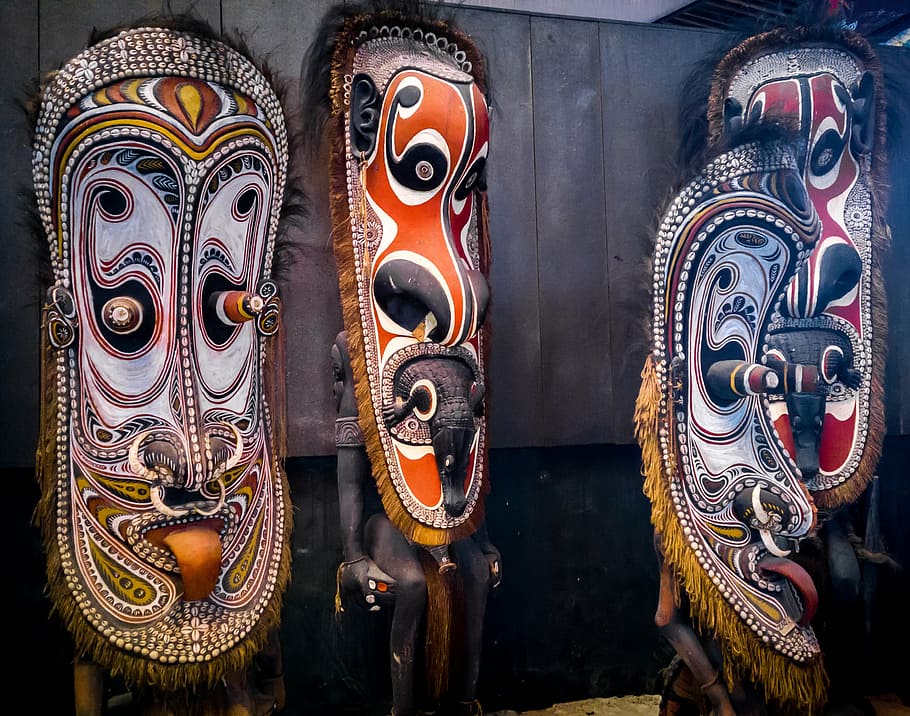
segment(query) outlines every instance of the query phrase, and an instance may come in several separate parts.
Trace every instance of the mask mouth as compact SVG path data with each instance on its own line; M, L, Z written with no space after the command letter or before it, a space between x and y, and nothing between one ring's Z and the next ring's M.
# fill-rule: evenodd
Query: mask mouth
M202 530L210 534L205 540L209 544L214 542L211 536L215 535L219 544L225 544L231 541L236 531L236 513L230 506L225 504L214 515L204 515L190 508L186 515L178 518L173 518L151 511L140 514L128 522L124 529L124 537L134 554L145 562L167 572L177 573L182 571L179 556L181 548L172 546L177 539L173 535L187 530L200 535ZM206 506L208 502L202 501L198 506Z
M179 574L182 582L184 601L197 601L206 598L214 591L221 568L224 522L222 518L210 518L169 524L152 528L144 533L145 541L163 552L168 552L171 557L171 571Z
M752 545L741 552L740 567L743 575L747 575L765 592L773 595L793 621L801 626L808 626L818 607L818 594L813 581L808 573L790 557L798 551L799 535L793 530L799 530L790 505L778 492L756 483L752 488L741 491L733 501L733 510L737 517L752 534Z
M409 333L423 333L418 339L441 343L449 333L452 319L448 296L444 287L427 268L407 259L395 258L386 261L377 269L373 281L373 295L380 310L396 324Z
M380 311L406 334L410 334L418 340L453 346L470 339L478 332L484 321L490 296L489 286L486 277L481 271L469 269L464 265L456 265L456 277L447 282L436 270L400 252L382 261L376 270L372 282L373 298ZM457 317L458 306L461 306L462 317Z
M818 606L818 593L813 581L805 569L792 560L776 556L765 552L757 562L758 571L778 593L780 600L788 614L799 626L806 627L810 625Z

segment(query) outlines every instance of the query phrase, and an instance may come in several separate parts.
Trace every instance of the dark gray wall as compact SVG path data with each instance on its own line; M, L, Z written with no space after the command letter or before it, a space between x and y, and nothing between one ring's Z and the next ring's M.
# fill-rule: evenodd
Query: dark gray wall
M495 449L490 452L495 487L486 504L491 534L503 556L503 583L488 600L478 695L487 713L502 710L525 711L591 698L660 692L660 672L673 654L652 623L658 595L658 569L651 545L649 505L640 488L638 449L632 444L573 447ZM288 466L294 509L292 580L284 599L281 632L289 704L281 716L387 716L390 702L388 647L389 614L349 609L337 618L334 614L335 571L342 558L334 456L290 459ZM8 574L17 576L9 585L21 638L16 640L12 674L5 668L6 683L31 685L24 691L37 713L72 716L71 642L55 618L48 618L50 603L44 587L44 562L36 530L29 523L29 510L37 498L37 488L27 469L1 471L14 508L1 523L0 536L11 548ZM855 650L850 679L868 694L904 693L909 705L905 660L899 657L910 637L905 610L910 597L910 532L905 527L910 484L905 478L910 436L886 438L880 473L882 531L887 550L905 569L901 575L884 566L875 568L879 586L871 603L869 651Z
M678 86L694 64L728 39L718 33L478 10L457 10L456 18L488 55L494 106L489 184L494 260L492 268L491 467L493 490L487 505L492 537L503 552L505 582L491 597L485 631L480 694L486 710L542 708L556 701L654 691L670 654L652 627L658 576L650 544L649 506L641 491L638 450L632 442L631 415L645 343L646 259L651 249L651 232L672 175L667 161L677 143ZM328 349L341 321L329 235L325 156L305 168L312 202L310 223L295 235L301 248L291 287L285 294L292 460L288 466L295 510L293 579L286 597L282 628L289 693L287 714L385 714L388 707L387 621L351 610L341 622L333 619L334 574L341 552L331 430L333 415ZM68 714L73 701L68 639L48 610L42 550L30 518L39 494L31 473L37 428L37 342L39 311L35 255L15 192L30 185L28 131L14 102L26 96L27 83L81 49L91 30L162 10L161 1L79 2L8 0L0 5L0 36L7 55L0 85L3 134L0 208L6 259L0 265L3 379L0 383L1 478L11 487L2 536L11 549L15 613L28 637L17 640L12 683L25 685L37 712ZM910 445L910 380L898 370L910 355L910 282L903 277L910 262L910 142L895 131L891 147L893 248L886 265L890 317L887 414L889 430L881 466L882 528L887 546L902 565L910 565L910 533L905 528L910 481L904 480ZM289 110L296 111L296 82L303 54L327 1L203 0L191 5L217 28L242 28L250 45L291 81ZM887 658L905 643L908 582L883 570L873 623L878 650L864 664L878 675L876 690L903 689L902 661ZM880 48L888 76L910 75L910 52ZM192 3L172 0L174 11Z
M453 8L454 20L473 36L488 57L494 108L489 173L490 226L493 245L490 439L492 447L517 447L632 443L632 410L646 347L647 281L644 265L652 247L651 233L672 176L666 163L677 145L678 88L695 63L730 40L722 33L647 25L576 20L503 11ZM0 429L5 436L0 467L32 466L37 432L37 339L41 298L37 295L35 243L23 225L18 191L30 185L29 136L14 101L25 99L27 83L82 49L92 27L103 28L162 10L162 1L86 2L10 0L0 8L8 64L2 80L3 171L0 181L3 240L8 259L0 267L2 323L8 327L0 346L5 375L2 383ZM285 298L284 324L288 343L289 454L300 457L334 454L329 347L342 322L329 235L326 159L301 157L312 213L305 227L293 234L300 252ZM297 112L297 84L302 58L329 1L174 0L170 5L175 12L190 7L217 28L242 31L252 49L281 73L289 85L288 112ZM910 355L910 283L902 277L910 256L910 243L904 239L910 226L910 141L897 135L891 143L893 251L886 265L890 316L887 415L889 435L910 432L910 381L899 371ZM910 74L910 51L882 47L885 71L894 76Z

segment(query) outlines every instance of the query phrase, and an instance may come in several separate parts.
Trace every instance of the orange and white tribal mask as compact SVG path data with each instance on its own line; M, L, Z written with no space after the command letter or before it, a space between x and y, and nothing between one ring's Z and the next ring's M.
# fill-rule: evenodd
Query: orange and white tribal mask
M379 482L392 485L403 519L430 528L422 534L430 542L447 542L444 531L469 525L483 487L485 423L482 413L484 346L483 326L488 300L484 169L489 149L489 113L484 92L464 52L452 40L426 29L384 25L361 32L351 46L339 43L343 57L332 83L344 89L335 95L335 112L344 115L344 156L335 158L338 175L344 177L344 191L333 197L335 217L342 217L350 231L335 234L344 312L356 382L368 386L369 400L358 387L360 419L369 444L371 437L381 444L386 464L373 468Z

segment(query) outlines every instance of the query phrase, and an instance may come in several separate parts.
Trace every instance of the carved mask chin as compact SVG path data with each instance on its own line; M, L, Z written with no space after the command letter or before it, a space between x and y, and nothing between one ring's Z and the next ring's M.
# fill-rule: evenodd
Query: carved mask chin
M871 49L855 35L822 39L819 45L799 47L775 32L750 39L737 49L736 58L722 62L713 100L714 133L724 128L777 121L796 133L798 168L821 223L821 232L802 267L789 283L780 316L770 328L770 353L780 360L796 363L818 374L821 405L814 411L807 396L776 397L770 407L776 427L788 452L796 458L806 483L820 507L835 508L858 497L869 482L881 452L883 397L885 315L876 306L883 299L881 278L873 255L884 241L883 218L873 214L875 183L871 169L881 82Z
M819 645L809 624L817 603L817 591L808 574L792 560L798 543L814 526L815 508L776 429L769 400L791 376L785 366L768 365L769 328L778 318L788 283L801 268L807 247L814 244L820 227L788 145L747 143L719 156L676 196L660 227L654 259L652 383L645 379L636 409L637 432L644 456L653 520L667 560L685 587L694 623L711 628L733 673L745 674L777 700L819 692Z
M335 250L362 430L373 458L373 468L387 512L408 537L425 544L442 544L473 531L481 510L475 510L485 488L485 425L482 413L485 337L482 329L489 293L486 277L484 170L489 144L489 121L486 100L465 51L473 52L466 37L443 36L441 28L389 24L373 27L356 18L347 24L337 45L335 64L333 105L336 154L333 158L333 215L336 227Z
M56 395L56 415L41 426L49 453L43 479L50 510L43 517L47 550L61 566L51 577L53 597L78 642L107 667L142 682L187 686L246 662L276 621L288 573L287 487L277 462L269 404L271 336L278 328L279 300L270 276L288 154L282 111L270 86L249 61L221 43L168 29L132 29L94 45L69 62L46 88L35 136L35 182L40 212L49 241L55 280L45 312L46 340L50 345L47 385Z

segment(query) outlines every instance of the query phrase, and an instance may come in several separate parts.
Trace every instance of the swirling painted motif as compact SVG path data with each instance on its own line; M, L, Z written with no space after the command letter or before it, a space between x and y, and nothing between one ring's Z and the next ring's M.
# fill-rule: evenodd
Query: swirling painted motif
M59 556L63 574L54 578L54 599L71 603L69 626L108 665L138 681L155 683L166 675L171 688L207 679L250 658L241 647L248 639L261 644L265 628L273 627L287 578L289 528L286 481L278 463L267 390L267 336L277 330L278 298L270 275L287 171L287 138L281 106L264 76L243 56L219 42L157 27L126 30L89 48L65 65L47 88L35 136L34 174L40 212L49 241L55 280L48 316L55 348L57 409L54 491L58 517L46 545ZM270 332L259 330L257 317L269 305ZM71 326L76 340L69 340L60 325Z

